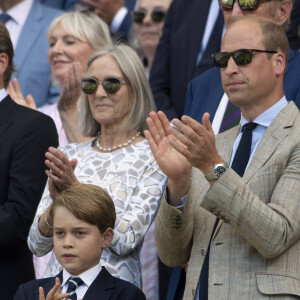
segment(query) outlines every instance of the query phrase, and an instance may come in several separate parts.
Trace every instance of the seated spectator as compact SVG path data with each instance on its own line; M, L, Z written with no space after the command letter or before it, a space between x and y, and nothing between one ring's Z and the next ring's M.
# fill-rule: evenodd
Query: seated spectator
M48 34L48 40L50 47L48 54L48 58L51 68L54 77L60 85L61 93L58 100L58 103L45 106L38 110L50 116L54 119L59 135L59 142L61 146L71 142L77 142L87 140L80 133L78 129L78 106L80 95L80 80L84 75L89 57L96 51L111 43L109 31L106 24L95 13L89 12L72 11L63 14L54 19L49 27ZM25 101L23 97L17 81L13 80L7 91L16 102L34 108L31 102Z
M76 296L76 299L122 299L131 300L146 299L142 291L126 281L115 278L102 266L99 263L102 251L109 246L113 238L114 232L113 230L116 218L116 214L114 204L111 198L107 192L99 187L92 185L79 184L65 190L60 195L53 184L51 190L53 201L50 211L53 221L54 251L57 258L63 268L57 277L35 280L20 286L15 296L14 300L41 300L45 299L44 292L48 298L59 299L72 297Z
M155 107L150 88L141 61L133 49L125 45L106 47L102 50L95 53L89 60L86 76L81 82L84 95L80 104L80 126L82 135L94 137L87 142L68 145L59 149L50 148L46 155L46 165L51 170L46 173L60 191L79 182L93 184L101 187L108 191L115 204L117 216L115 227L115 234L110 247L104 249L101 258L101 264L114 276L128 281L141 288L142 284L139 256L144 237L156 214L166 181L166 177L157 166L148 143L144 137L143 132L147 128L146 117ZM52 250L53 246L52 230L49 226L52 221L48 208L52 201L47 187L46 187L29 234L28 243L31 250L35 255L41 256ZM45 276L54 276L61 270L61 266L53 254L50 260Z

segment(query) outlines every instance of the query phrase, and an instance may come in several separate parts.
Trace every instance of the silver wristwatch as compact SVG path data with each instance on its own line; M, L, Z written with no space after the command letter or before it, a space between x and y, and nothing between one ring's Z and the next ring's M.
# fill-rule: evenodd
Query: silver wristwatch
M215 164L213 170L209 173L205 175L205 178L209 181L218 179L226 170L229 166L225 161L224 163L220 164Z

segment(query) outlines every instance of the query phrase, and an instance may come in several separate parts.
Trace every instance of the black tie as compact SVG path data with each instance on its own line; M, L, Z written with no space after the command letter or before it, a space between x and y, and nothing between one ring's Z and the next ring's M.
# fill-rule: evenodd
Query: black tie
M77 295L75 291L81 285L85 283L78 277L71 277L68 281L68 288L66 292L66 293L70 293L70 296L67 298L73 300L77 300Z
M239 175L242 177L244 173L250 157L252 140L252 132L253 130L257 125L258 124L251 122L245 124L242 128L243 133L239 144L235 155L233 161L231 168Z
M4 24L9 20L11 19L11 16L5 13L1 13L3 14L0 14L0 21L4 23Z

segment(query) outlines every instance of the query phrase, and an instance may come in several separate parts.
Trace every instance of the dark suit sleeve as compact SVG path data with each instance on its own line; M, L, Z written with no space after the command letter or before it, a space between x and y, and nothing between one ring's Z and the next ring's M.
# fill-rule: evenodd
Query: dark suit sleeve
M49 146L57 147L58 143L57 132L53 120L41 113L24 109L20 114L15 114L13 118L18 120L14 120L12 125L7 129L6 136L7 140L14 140L10 145L9 153L10 152L9 158L7 188L6 199L1 199L2 204L0 207L0 251L18 246L19 241L26 241L29 229L32 222L46 182L45 165L45 153ZM15 141L11 136L17 136Z
M123 293L119 294L118 299L135 300L146 300L146 298L142 290L141 290L134 286L130 286L132 287L125 288L123 289Z
M150 83L152 91L155 101L157 109L164 111L169 119L177 117L177 113L172 105L170 95L171 91L170 64L171 59L170 57L171 47L170 43L172 28L172 21L174 9L174 1L170 7L167 14L163 30L163 34L158 45L155 56L152 66L150 76Z
M184 112L185 115L189 115L191 114L191 110L193 101L193 81L190 81L187 88L186 101Z

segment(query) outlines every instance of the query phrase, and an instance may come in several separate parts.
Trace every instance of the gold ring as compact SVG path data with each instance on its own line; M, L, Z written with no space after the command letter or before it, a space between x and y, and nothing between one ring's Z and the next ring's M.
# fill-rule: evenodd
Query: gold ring
M63 174L63 171L60 170L60 176L64 175Z

